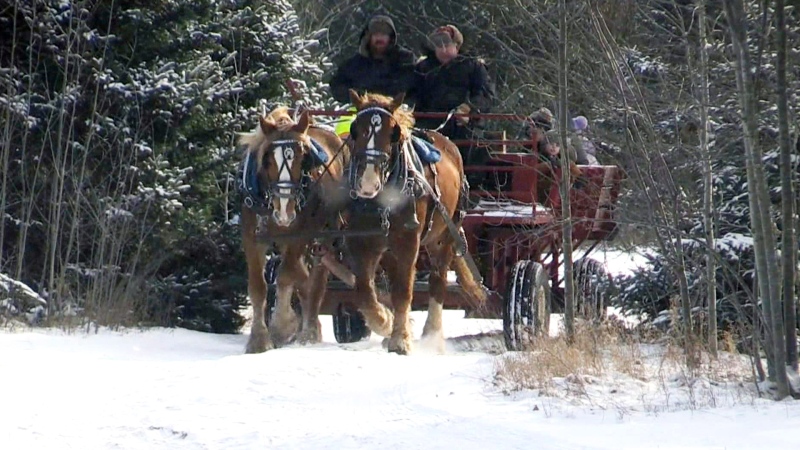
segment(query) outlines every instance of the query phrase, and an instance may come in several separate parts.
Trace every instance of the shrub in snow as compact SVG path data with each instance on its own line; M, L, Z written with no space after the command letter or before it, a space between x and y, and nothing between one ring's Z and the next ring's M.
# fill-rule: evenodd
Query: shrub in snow
M38 324L44 317L47 302L27 285L4 274L0 273L0 315L9 318L18 318L23 317L29 324Z

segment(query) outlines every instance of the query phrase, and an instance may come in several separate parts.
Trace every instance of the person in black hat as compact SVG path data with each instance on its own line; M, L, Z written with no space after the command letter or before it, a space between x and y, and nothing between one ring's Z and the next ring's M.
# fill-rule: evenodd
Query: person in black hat
M368 92L391 96L408 92L413 85L415 56L413 52L397 44L397 33L392 19L384 15L377 15L371 19L360 35L360 44L358 53L347 60L340 66L330 81L330 87L335 100L346 105L350 100L348 90L353 89L362 94Z
M476 58L459 53L464 42L462 33L453 25L445 25L434 30L428 37L426 47L427 57L416 64L415 71L415 81L412 96L415 102L415 111L424 112L467 114L488 113L495 95L487 70L483 62ZM417 128L438 129L444 135L455 140L471 140L479 121L465 117L457 116L447 120L440 118L419 118L416 122ZM488 147L460 144L458 147L465 165L484 165L490 158ZM485 173L471 173L467 175L468 184L473 188L481 188L487 178Z
M418 63L415 69L416 75L413 94L416 102L415 110L421 112L447 112L454 111L458 114L483 113L489 112L494 94L487 70L483 62L476 58L460 54L460 50L463 44L463 35L454 25L446 25L438 28L428 36L427 57ZM455 139L467 139L471 134L471 126L469 117L458 117L448 121L441 130L442 134ZM437 128L444 119L419 119L416 124L421 128Z

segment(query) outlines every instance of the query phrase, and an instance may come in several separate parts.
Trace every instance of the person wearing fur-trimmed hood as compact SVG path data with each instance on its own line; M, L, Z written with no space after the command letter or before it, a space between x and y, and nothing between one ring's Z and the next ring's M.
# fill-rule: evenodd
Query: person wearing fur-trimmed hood
M391 18L384 15L373 16L361 33L358 53L347 60L340 66L332 78L330 84L331 91L335 100L341 103L350 102L348 90L352 88L361 94L368 92L392 96L409 91L413 85L415 56L411 51L397 43L397 31Z

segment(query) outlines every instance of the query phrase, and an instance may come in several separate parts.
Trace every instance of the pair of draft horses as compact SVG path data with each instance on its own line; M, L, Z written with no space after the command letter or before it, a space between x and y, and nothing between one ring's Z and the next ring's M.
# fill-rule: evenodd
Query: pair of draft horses
M391 98L374 94L359 95L350 90L351 102L358 110L346 144L335 133L312 125L308 113L302 113L296 123L284 106L259 119L259 126L254 132L240 136L239 142L246 146L245 177L252 163L254 183L260 186L256 201L245 202L242 211L243 245L248 268L248 293L254 309L253 322L246 352L257 353L295 341L302 343L317 343L322 340L318 314L325 294L329 270L324 264L314 263L309 271L305 258L312 240L301 237L327 227L345 227L344 244L350 255L356 282L352 302L363 315L370 329L388 340L388 351L407 355L412 349L412 334L409 320L419 248L426 248L431 264L429 283L430 301L422 339L443 352L442 314L447 271L452 266L463 289L480 301L486 299L483 287L474 278L462 256L455 255L456 239L442 215L447 214L454 225L460 229L461 216L457 210L463 195L464 167L458 148L447 138L435 131L425 131L429 140L441 154L440 162L424 166L421 173L409 164L413 122L411 113L400 108L404 95ZM268 244L258 238L260 227L265 227L267 236L295 236L287 240L275 239L282 258L277 275L276 308L268 329L265 318L267 288L264 276ZM391 310L379 302L374 281L379 264L391 285ZM351 206L357 203L378 208L383 214L362 214ZM290 303L296 291L301 302L302 318L298 318ZM388 226L387 235L370 235L358 232ZM408 181L428 188L408 195ZM397 168L412 176L396 178ZM417 221L409 221L413 206L417 215Z
M239 142L246 146L244 178L250 176L250 195L242 209L243 244L248 268L248 292L254 311L251 334L245 351L256 354L290 342L317 343L321 341L319 311L325 294L329 270L324 264L315 262L309 271L305 258L313 241L313 233L330 227L347 229L344 239L355 277L355 290L351 301L363 315L370 329L388 340L388 351L407 355L413 347L409 320L417 260L421 246L426 249L430 263L428 315L421 338L434 348L443 352L442 313L447 289L446 272L452 266L462 289L480 303L487 298L483 286L475 280L464 258L455 254L456 237L449 224L460 230L461 215L458 209L464 200L464 165L458 149L448 138L435 131L424 130L429 142L441 153L441 161L422 167L421 172L410 163L413 116L401 107L403 95L392 98L375 94L360 95L350 90L351 103L358 109L346 143L334 133L312 125L309 115L304 112L296 123L284 106L259 119L259 126L254 132L240 136ZM268 329L265 319L267 286L264 277L268 243L258 239L263 226L267 236L293 238L276 240L281 256L277 277L276 308ZM387 276L391 287L391 310L378 301L374 280L379 264ZM291 304L294 292L300 297L302 317L298 318ZM381 214L363 214L364 209L352 208L356 204L379 210ZM368 235L361 232L387 228L386 235ZM415 210L417 221L409 220ZM550 184L545 184L543 192L549 191ZM543 174L549 169L536 167Z

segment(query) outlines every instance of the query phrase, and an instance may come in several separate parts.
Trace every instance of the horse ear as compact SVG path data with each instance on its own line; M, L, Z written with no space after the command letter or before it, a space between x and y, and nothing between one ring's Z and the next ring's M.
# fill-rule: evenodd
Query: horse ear
M298 133L302 134L306 134L310 124L310 116L307 110L304 110L301 115L297 124L292 127L292 130Z
M276 129L276 124L270 120L263 116L261 116L260 118L259 116L260 126L262 131L265 135L269 135L270 134Z
M390 105L390 109L392 112L399 108L402 105L405 98L405 92L401 92L394 96Z
M348 90L351 102L356 108L360 108L363 102L363 100L359 95L354 89L350 89Z

